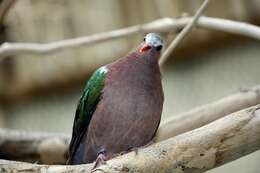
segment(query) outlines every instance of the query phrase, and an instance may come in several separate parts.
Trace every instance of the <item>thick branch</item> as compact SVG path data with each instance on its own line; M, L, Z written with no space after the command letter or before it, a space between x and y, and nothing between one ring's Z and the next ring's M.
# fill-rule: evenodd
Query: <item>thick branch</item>
M66 157L66 151L69 140L69 135L47 134L36 133L28 132L20 132L0 129L0 154L1 158L16 160L19 160L43 163L65 163ZM226 115L234 112L260 103L260 86L254 88L246 90L241 90L240 92L217 101L195 109L181 115L178 115L170 119L163 122L158 130L157 135L155 140L158 142L194 129L198 128L222 117Z
M136 157L133 152L112 160L105 165L99 168L105 172L123 172L123 170L128 170L128 172L167 172L197 172L195 173L203 172L229 162L245 155L260 149L260 105L229 115L210 124L195 130L183 134L141 150Z
M67 150L70 138L68 136L61 134L36 133L32 133L15 130L0 129L0 158L4 159L19 160L27 161L31 162L35 162L50 164L60 164L65 163Z
M133 152L120 156L108 161L107 164L98 167L94 172L104 173L129 172L147 172L151 173L180 172L187 173L194 172L199 173L219 166L234 160L245 155L260 149L260 105L259 105L231 114L200 128L152 145L146 148L139 149L137 154ZM18 164L12 162L8 165L6 161L1 161L2 172L11 172L14 170L21 170L25 172L58 172L58 173L67 171L72 172L89 172L90 165L76 166L44 166L32 164ZM85 167L87 171L83 171Z
M156 141L161 141L177 135L205 125L220 118L224 116L245 108L253 106L260 103L260 86L248 89L242 89L237 93L224 98L219 100L202 106L191 110L187 112L172 117L161 123L159 128L155 137Z
M43 165L33 164L22 162L11 161L3 160L0 159L0 172L3 173L12 173L16 172L27 173L75 173L91 173L91 169L92 169L94 165L93 164L81 165L72 166L56 165Z
M169 32L174 30L181 29L187 25L192 19L191 17L186 17L177 19L171 18L165 18L141 25L137 25L130 27L103 33L96 34L89 36L71 39L64 40L50 43L43 44L37 43L5 43L0 46L0 58L9 55L18 55L32 53L41 54L52 53L64 49L76 47L81 46L86 46L101 42L107 41L113 39L129 36L140 33L157 32ZM230 20L208 17L203 17L203 16L198 19L196 26L203 28L209 29L231 33L245 36L260 40L260 28L254 25Z

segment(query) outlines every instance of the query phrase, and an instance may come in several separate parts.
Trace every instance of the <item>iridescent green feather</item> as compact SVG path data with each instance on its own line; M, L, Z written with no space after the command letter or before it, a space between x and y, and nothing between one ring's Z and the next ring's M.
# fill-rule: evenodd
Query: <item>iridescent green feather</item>
M105 67L102 67L97 70L96 70L87 83L79 102L78 108L79 110L79 118L83 120L83 121L89 118L89 116L88 114L92 113L93 109L94 108L95 108L97 100L99 97L101 93L103 88L107 70L106 71Z
M72 138L69 149L69 163L74 156L84 135L85 134L93 114L99 101L104 85L107 71L107 67L100 67L100 68L96 70L87 83L85 87L82 95L79 101L75 115L73 129Z

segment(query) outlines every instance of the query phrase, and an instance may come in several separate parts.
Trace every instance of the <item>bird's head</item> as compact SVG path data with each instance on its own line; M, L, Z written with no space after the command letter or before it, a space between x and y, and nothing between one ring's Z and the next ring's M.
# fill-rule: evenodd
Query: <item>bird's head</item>
M147 34L144 38L144 40L139 49L140 54L141 53L145 53L152 50L153 51L159 52L160 53L163 47L163 42L160 36L154 33L151 33Z

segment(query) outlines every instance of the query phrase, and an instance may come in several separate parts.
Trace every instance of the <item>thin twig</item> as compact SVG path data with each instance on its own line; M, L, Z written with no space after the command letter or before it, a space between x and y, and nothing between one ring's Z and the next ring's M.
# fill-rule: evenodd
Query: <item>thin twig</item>
M200 16L201 16L208 6L210 0L205 0L200 7L196 12L193 18L192 19L176 37L170 44L161 57L159 63L161 67L167 60L169 56L174 50L183 39L185 38L195 25Z
M17 0L3 0L0 5L0 23L4 23L3 22L8 12L13 5L16 1Z
M88 36L70 39L64 40L48 43L7 43L9 42L3 43L0 47L0 57L3 57L9 55L33 54L42 54L53 53L64 49L82 46L88 46L97 43L119 38L130 36L136 34L140 34L151 32L169 32L181 29L185 27L192 19L192 17L177 18L179 19L171 18L164 18L156 20L152 22L140 25L137 25L125 28L112 31L95 34ZM224 19L209 17L201 16L198 20L196 26L202 28L225 32L250 37L250 38L260 40L260 27L248 23L235 21Z

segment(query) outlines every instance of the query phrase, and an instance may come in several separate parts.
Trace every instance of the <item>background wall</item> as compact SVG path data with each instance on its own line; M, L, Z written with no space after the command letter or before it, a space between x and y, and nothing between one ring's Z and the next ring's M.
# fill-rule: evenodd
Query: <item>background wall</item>
M0 127L39 131L60 132L71 133L71 128L78 99L81 94L85 82L96 67L111 61L125 54L139 43L143 36L139 35L134 37L115 40L87 47L81 47L43 56L35 55L29 55L9 57L0 62ZM191 109L197 106L202 105L221 98L235 92L240 89L260 84L260 61L259 57L260 51L260 42L227 34L203 30L195 30L180 46L172 55L175 61L168 61L163 70L163 84L165 95L165 101L163 115L163 119ZM177 17L184 13L193 14L202 1L178 0L134 0L130 1L122 0L97 1L87 0L37 0L23 0L15 3L4 22L6 41L25 42L47 42L83 36L151 21L163 17ZM218 0L211 3L207 13L210 16L246 21L258 24L260 4L257 0ZM259 173L258 164L260 157L260 152L255 153L209 172L227 172L234 171L238 173ZM176 34L172 32L171 36L165 37L166 40Z

